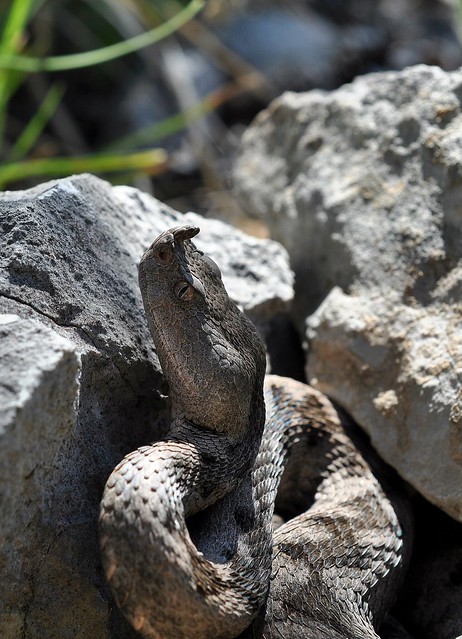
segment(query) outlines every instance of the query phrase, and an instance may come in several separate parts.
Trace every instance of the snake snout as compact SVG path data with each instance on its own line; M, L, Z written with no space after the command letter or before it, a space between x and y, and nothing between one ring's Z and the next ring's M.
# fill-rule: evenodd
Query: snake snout
M175 227L170 230L174 237L175 242L183 242L188 239L190 239L194 237L200 232L200 228L196 226L192 225L182 225L184 226Z
M175 252L175 246L182 245L184 241L190 239L198 234L200 230L199 227L191 225L184 225L169 229L162 233L153 243L148 250L145 255L151 254L157 263L162 266L168 266L173 260Z

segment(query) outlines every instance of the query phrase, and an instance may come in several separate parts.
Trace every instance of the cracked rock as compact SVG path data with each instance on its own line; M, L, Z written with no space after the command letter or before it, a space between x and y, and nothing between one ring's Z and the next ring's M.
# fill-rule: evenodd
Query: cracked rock
M462 149L462 72L445 72L436 67L416 66L403 71L365 76L331 93L285 94L259 115L245 135L235 175L243 206L252 214L265 217L275 238L288 249L296 276L295 315L302 332L307 318L308 375L316 385L343 406L369 434L374 445L384 458L426 498L462 522Z
M92 176L84 175L46 184L28 191L0 193L0 497L0 635L9 639L57 639L63 636L128 639L136 636L115 608L100 567L97 531L98 505L107 476L126 453L161 436L168 424L168 409L161 394L166 390L147 325L137 282L137 263L145 249L160 232L179 223L196 223L202 228L197 244L209 253L223 269L224 279L235 301L269 334L273 322L285 314L292 295L292 276L285 251L274 242L252 239L222 223L189 214L184 216L133 188L112 186Z

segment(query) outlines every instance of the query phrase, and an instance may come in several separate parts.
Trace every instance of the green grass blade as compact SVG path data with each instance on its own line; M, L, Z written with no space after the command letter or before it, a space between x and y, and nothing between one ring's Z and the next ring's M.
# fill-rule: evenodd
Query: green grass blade
M14 0L7 18L0 42L0 53L5 54L11 54L16 52L20 43L21 37L30 15L31 10L32 0Z
M38 109L25 128L13 146L8 156L8 161L17 161L25 157L35 144L40 135L53 116L59 104L64 93L64 86L60 83L54 83L49 90Z
M14 0L9 11L0 41L0 57L5 56L7 57L14 56L20 47L23 33L29 19L31 10L32 0ZM7 106L10 97L20 82L17 74L9 74L5 69L0 69L0 152L3 147L4 132L5 128Z
M153 175L163 169L167 161L167 153L161 149L151 149L151 150L124 155L105 154L89 156L44 158L25 161L8 163L0 166L0 189L4 189L7 184L34 177L60 177L83 172L108 173L126 171L138 172L142 171Z
M11 54L0 54L0 69L13 69L30 73L44 71L48 72L78 69L95 65L114 60L160 41L175 32L195 16L205 5L205 0L192 0L186 7L161 25L144 33L121 42L92 51L61 56L55 56L39 58L26 56L19 56Z

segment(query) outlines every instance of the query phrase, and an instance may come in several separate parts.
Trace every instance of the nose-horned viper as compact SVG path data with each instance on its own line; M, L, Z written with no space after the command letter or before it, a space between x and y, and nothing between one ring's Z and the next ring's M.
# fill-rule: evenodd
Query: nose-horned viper
M108 479L101 505L100 530L103 564L117 604L141 636L151 639L230 639L238 636L295 639L377 639L380 626L392 601L405 564L408 551L403 521L329 399L305 384L277 376L265 376L265 350L256 329L228 298L218 266L190 241L200 229L185 225L162 233L144 254L139 269L139 281L150 329L170 391L172 417L170 430L165 440L138 449L123 459ZM273 532L272 519L275 507L287 522Z

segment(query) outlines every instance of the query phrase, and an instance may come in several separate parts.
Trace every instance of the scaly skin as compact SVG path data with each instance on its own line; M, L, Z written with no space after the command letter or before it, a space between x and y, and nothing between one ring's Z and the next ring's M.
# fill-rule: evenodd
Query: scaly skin
M165 440L142 448L125 457L108 479L101 504L100 535L104 568L116 601L128 620L147 639L230 639L237 637L332 639L372 639L391 603L407 557L401 525L394 508L328 400L309 386L273 375L264 379L265 349L254 327L228 298L218 267L190 242L199 229L187 226L168 230L155 240L140 262L139 279L149 325L170 390L173 423ZM273 534L271 523L275 505L289 520Z

